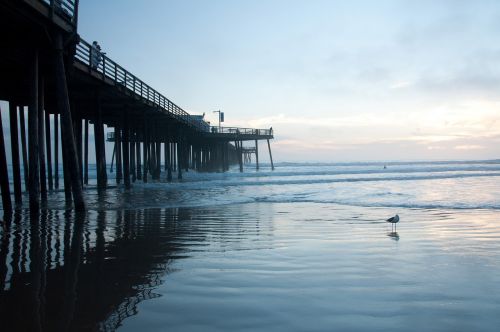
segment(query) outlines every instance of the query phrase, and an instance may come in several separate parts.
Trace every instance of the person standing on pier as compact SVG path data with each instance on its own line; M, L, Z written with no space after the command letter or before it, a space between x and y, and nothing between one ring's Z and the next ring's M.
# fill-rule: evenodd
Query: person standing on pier
M94 41L91 47L91 68L95 70L96 70L98 66L102 59L102 55L105 54L101 52L101 48L97 41Z

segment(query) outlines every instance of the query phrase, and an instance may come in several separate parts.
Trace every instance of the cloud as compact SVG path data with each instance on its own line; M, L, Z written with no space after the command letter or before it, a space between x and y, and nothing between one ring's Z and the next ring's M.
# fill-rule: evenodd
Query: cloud
M481 150L485 149L485 147L480 145L460 145L453 147L457 150Z
M390 86L390 89L398 89L405 88L413 84L409 81L399 81L394 83Z

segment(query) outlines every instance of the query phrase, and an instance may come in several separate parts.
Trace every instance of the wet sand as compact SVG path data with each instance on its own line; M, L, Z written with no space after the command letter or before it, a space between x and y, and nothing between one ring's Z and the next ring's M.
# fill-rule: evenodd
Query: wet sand
M94 211L81 215L54 210L36 217L21 213L2 224L0 254L0 310L4 325L16 330L39 328L43 330L86 330L163 331L168 329L176 331L264 330L269 331L391 330L434 331L465 330L495 331L500 324L500 293L497 286L500 281L500 211L490 210L399 209L312 203L251 203L211 207ZM384 220L396 212L402 217L395 234Z

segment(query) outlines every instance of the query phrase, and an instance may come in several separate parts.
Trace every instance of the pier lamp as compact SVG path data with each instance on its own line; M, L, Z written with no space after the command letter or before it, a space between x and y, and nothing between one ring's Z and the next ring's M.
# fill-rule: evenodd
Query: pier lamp
M213 111L213 113L218 113L219 117L218 115L218 127L220 133L221 130L221 122L224 122L224 112L222 112L219 110L217 111Z

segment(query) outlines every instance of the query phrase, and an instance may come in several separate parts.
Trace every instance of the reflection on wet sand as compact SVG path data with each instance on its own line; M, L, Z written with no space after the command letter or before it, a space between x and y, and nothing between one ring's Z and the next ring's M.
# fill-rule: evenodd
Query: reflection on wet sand
M125 318L137 314L137 304L144 300L159 297L153 289L163 282L163 277L170 272L169 266L173 260L188 257L185 247L195 241L201 246L206 240L205 229L198 230L193 226L179 226L181 222L193 218L189 209L151 209L147 210L106 211L83 214L60 211L51 211L38 214L17 213L12 216L6 216L2 226L0 250L0 309L4 326L10 326L16 330L61 331L84 329L115 330ZM215 236L225 236L214 229ZM189 231L189 241L182 241Z
M387 233L387 236L391 238L391 239L395 241L399 241L400 237L398 233L399 232L391 232Z

